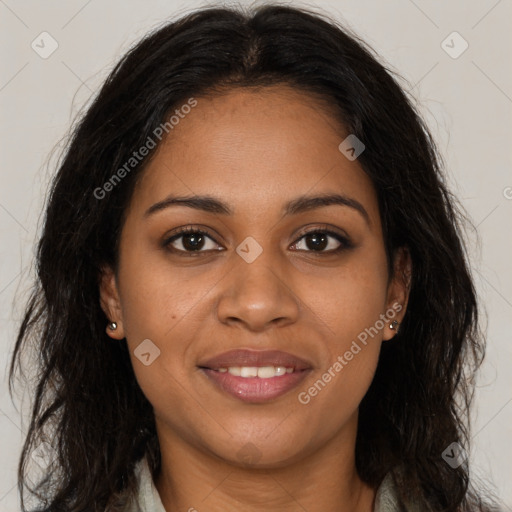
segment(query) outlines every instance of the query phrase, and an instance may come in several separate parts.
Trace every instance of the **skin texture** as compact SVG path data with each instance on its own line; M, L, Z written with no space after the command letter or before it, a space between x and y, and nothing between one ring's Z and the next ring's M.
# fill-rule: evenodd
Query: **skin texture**
M399 251L394 261L396 278L389 277L377 200L373 185L357 161L349 161L337 148L348 133L311 97L282 85L259 90L235 89L222 96L197 98L198 104L163 141L135 190L121 235L119 266L116 273L106 267L101 284L101 304L110 320L118 323L117 331L106 330L117 341L126 337L138 383L154 409L162 456L162 470L154 481L167 511L195 509L199 511L266 511L372 511L376 492L360 480L355 469L355 444L359 405L375 374L381 343L395 335L388 324L306 405L299 403L298 393L308 390L365 329L371 327L394 303L403 306L395 318L400 322L406 310L407 287L402 276L411 269L407 253ZM314 369L297 388L265 404L247 404L222 392L197 368L198 362L235 348L285 350L310 362ZM286 202L300 196L339 193L359 201L368 214L368 220L356 209L335 204L284 217L281 210ZM145 217L146 210L169 195L212 195L230 205L232 215L200 211L184 206L172 206ZM174 253L168 247L184 250L181 237L165 248L164 242L181 226L201 227L210 233L200 254ZM325 251L339 247L341 243L329 235L329 246L318 250L307 246L301 229L322 231L325 226L350 238L353 246L329 255ZM144 339L150 339L160 350L160 356L146 367L133 353ZM255 239L264 251L250 264L234 251L247 236ZM239 451L256 450L252 462L242 462Z

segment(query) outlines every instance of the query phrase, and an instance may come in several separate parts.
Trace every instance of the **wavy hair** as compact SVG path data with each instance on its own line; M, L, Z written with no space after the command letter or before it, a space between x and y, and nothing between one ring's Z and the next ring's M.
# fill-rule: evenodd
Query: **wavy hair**
M379 61L378 55L346 27L313 10L268 4L252 9L213 6L195 11L158 28L132 47L114 67L85 113L77 121L59 163L45 207L45 220L37 247L37 278L28 300L10 364L9 391L22 366L29 365L35 382L30 422L18 468L18 485L24 512L23 486L28 487L44 512L121 511L136 492L135 464L146 455L154 475L160 468L160 454L152 407L137 384L125 343L112 343L104 331L108 320L99 303L99 278L103 265L117 266L119 236L134 187L154 151L110 190L106 199L99 200L96 193L186 98L217 94L237 88L284 84L322 100L328 111L367 146L358 161L371 179L377 193L388 262L400 246L408 249L412 262L409 305L399 334L383 345L374 380L360 405L355 465L362 480L376 488L388 472L401 468L395 479L402 504L418 502L424 510L447 511L489 510L470 482L467 463L453 469L441 456L447 447L456 442L469 453L469 412L472 401L475 375L484 357L484 341L478 323L477 303L463 238L464 217L443 176L441 157L433 139L409 95L399 85L396 74ZM43 476L29 487L27 473L30 454L40 445L50 448L49 464ZM21 356L25 348L32 350L26 364Z

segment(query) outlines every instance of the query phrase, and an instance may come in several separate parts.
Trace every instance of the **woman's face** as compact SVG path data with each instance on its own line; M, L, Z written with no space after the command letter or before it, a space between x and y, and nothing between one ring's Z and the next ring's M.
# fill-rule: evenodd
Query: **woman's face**
M221 97L197 98L197 105L182 117L162 143L135 190L121 234L118 277L107 271L101 286L102 304L111 321L117 321L117 331L108 331L113 338L126 338L138 384L153 406L161 444L179 443L234 463L251 462L270 467L294 461L342 437L354 440L358 406L372 381L382 341L394 335L388 324L403 317L406 298L404 288L398 280L389 280L376 192L358 162L340 151L339 144L349 135L309 97L282 85L259 90L235 90ZM213 363L212 358L237 349L249 351L220 357ZM338 199L325 202L311 198L336 195ZM170 199L195 199L188 203ZM180 235L182 227L191 231Z

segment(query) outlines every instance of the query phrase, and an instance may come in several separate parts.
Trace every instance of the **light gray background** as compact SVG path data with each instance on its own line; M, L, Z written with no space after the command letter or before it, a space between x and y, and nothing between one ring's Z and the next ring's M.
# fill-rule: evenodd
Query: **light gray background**
M474 412L473 445L470 461L473 476L487 482L508 506L512 507L512 403L512 273L510 268L512 209L511 141L512 129L512 35L512 6L510 0L457 0L441 2L430 0L331 0L308 2L332 15L357 32L381 54L385 62L408 80L403 84L417 99L445 157L450 184L477 226L480 238L470 237L472 264L481 302L487 312L488 347L477 390ZM137 40L162 21L179 16L205 3L156 0L75 0L69 1L0 0L1 75L0 80L1 135L0 192L0 276L1 360L4 372L0 404L0 509L5 512L19 511L15 472L26 423L9 399L6 376L15 336L30 282L34 245L40 226L40 213L48 181L55 169L56 155L49 157L51 151L67 132L75 115L90 99L119 57ZM43 31L49 32L59 45L53 54L44 60L30 46ZM456 59L447 54L441 43L456 30L470 46ZM463 42L452 36L445 42L457 53ZM17 410L27 410L28 394ZM297 2L286 2L292 5L307 5Z

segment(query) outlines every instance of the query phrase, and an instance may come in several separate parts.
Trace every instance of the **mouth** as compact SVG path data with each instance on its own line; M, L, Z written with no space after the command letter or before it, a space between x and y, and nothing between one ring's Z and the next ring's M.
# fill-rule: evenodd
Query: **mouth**
M221 391L241 401L252 403L263 403L277 398L287 393L300 384L312 369L311 365L306 361L291 354L279 351L265 351L235 350L219 355L198 365L202 373Z

